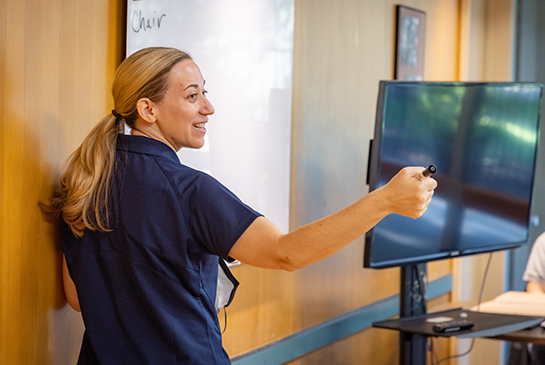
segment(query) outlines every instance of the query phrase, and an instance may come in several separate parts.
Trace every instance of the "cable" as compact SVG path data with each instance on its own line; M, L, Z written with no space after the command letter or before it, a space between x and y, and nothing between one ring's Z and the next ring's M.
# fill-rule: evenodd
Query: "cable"
M492 257L492 251L489 255L489 256L482 283L478 301L477 308L477 312L481 311L480 310L480 305L481 303L484 290L484 286L491 261Z
M437 360L437 354L435 350L435 346L433 341L433 337L428 337L428 342L427 347L430 354L430 361L429 363L433 365Z
M426 309L425 304L428 298L427 291L427 276L426 271L418 271L418 265L414 265L414 274L417 280L416 285L421 294L418 298L415 293L411 293L413 297L413 301L419 302L421 306L421 311L417 313L425 313L427 308Z
M423 302L422 300L423 306L426 302L427 304L428 296L428 284L427 273L424 269L423 271L419 272L418 278L420 287L421 289L421 294L423 298ZM424 311L428 310L424 307Z
M490 252L485 270L480 290L477 306L477 313L480 309L480 305L482 300L482 298L484 292L484 288L492 257L493 252ZM472 350L475 343L475 338L473 338L471 344L469 348L465 353L449 356L440 360L439 360L435 363L432 362L433 365L437 365L444 361L448 360L465 356L469 354Z
M435 350L435 346L433 342L433 338L430 338L432 342L433 357L432 360L431 364L436 364L434 363L439 361L439 360L437 352Z
M433 365L438 365L443 362L447 360L458 358L468 355L472 350L475 342L475 338L473 338L471 342L471 344L469 348L466 352L463 353L450 356L449 356L438 361Z
M223 307L224 313L224 328L222 332L221 331L222 336L226 330L227 326L227 318L226 307Z

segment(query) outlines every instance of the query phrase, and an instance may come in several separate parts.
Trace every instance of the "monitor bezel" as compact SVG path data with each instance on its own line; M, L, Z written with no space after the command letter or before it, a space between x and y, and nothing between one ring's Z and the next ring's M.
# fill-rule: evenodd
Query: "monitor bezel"
M537 130L537 141L535 147L533 173L531 184L531 193L528 211L528 227L526 239L522 241L513 241L492 246L475 247L470 249L453 251L448 251L385 261L372 261L371 251L374 228L370 229L365 235L364 260L364 268L381 269L395 267L399 267L428 262L459 257L518 248L527 243L530 235L530 224L532 208L534 198L536 165L538 150L540 143L540 129L544 118L542 110L543 106L543 84L530 82L444 82L383 80L379 82L379 88L377 100L377 107L375 121L374 137L370 142L367 181L370 192L376 189L378 184L380 156L380 142L382 135L382 131L384 108L386 100L386 91L389 85L399 85L430 84L438 86L489 86L491 85L501 87L522 85L527 86L536 86L541 88L541 94Z

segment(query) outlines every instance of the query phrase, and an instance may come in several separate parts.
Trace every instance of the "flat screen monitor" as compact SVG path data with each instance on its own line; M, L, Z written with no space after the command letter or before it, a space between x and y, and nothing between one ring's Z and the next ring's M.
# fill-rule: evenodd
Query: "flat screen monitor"
M438 168L434 178L439 182L432 201L422 218L414 219L395 214L387 216L365 235L364 266L374 268L402 266L442 259L518 247L528 241L531 205L543 88L542 84L514 83L410 82L394 81L381 81L379 88L374 139L371 144L369 166L369 187L373 190L383 186L404 166L426 166L433 164Z

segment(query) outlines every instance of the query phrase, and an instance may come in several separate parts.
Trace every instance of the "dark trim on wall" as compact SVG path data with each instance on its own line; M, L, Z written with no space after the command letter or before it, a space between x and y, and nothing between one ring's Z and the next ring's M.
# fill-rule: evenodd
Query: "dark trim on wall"
M358 309L299 332L267 345L238 356L232 359L232 365L280 365L296 359L320 348L371 327L373 322L385 320L399 314L399 294L397 294ZM453 284L453 274L448 274L429 283L428 290L428 299L434 299L451 292Z

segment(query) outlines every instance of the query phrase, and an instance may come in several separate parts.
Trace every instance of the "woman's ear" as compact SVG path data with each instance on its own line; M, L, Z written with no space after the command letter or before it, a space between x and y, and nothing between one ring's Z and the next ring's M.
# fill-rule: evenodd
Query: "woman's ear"
M146 98L142 98L137 101L137 107L138 113L143 120L148 123L152 124L156 122L156 117L155 113L154 104L150 99Z

